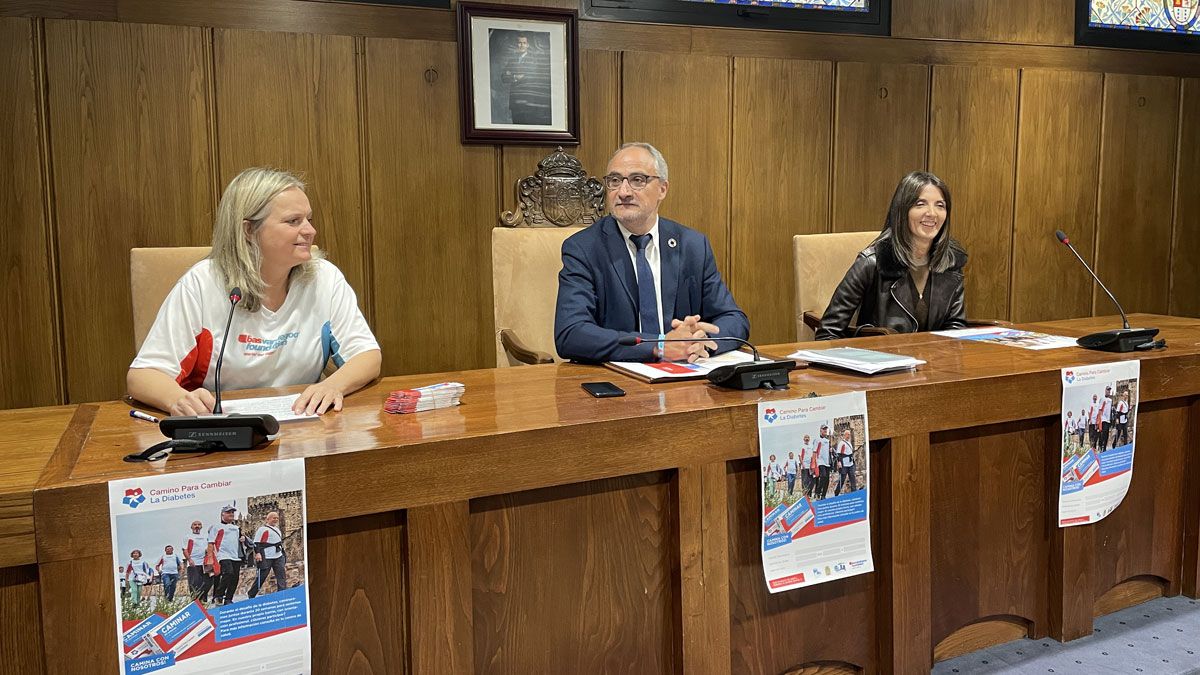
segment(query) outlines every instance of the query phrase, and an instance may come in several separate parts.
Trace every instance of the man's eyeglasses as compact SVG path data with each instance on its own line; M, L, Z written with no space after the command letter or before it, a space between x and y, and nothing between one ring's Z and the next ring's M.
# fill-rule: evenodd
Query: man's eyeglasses
M653 180L659 179L659 177L654 175L634 174L627 177L616 173L604 176L602 180L605 186L609 190L615 190L619 189L623 182L628 181L631 188L636 191L642 190Z

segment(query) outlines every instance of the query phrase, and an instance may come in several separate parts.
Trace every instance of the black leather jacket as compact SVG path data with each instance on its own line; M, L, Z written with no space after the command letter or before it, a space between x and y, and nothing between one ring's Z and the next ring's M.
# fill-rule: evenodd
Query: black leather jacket
M828 340L854 336L847 329L857 309L859 327L871 326L884 327L903 333L917 332L918 326L914 310L917 300L910 285L906 280L907 271L894 256L890 237L885 237L860 252L855 261L834 293L815 333L816 340ZM952 240L951 247L953 262L948 270L938 273L930 272L930 292L928 298L928 330L946 330L966 327L962 268L967 263L967 253Z

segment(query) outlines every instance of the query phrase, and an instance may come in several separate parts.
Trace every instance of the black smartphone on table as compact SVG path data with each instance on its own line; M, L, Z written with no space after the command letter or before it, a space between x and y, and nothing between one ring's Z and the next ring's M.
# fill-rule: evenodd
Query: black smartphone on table
M581 385L583 389L596 398L604 398L625 396L627 392L610 382L586 382Z

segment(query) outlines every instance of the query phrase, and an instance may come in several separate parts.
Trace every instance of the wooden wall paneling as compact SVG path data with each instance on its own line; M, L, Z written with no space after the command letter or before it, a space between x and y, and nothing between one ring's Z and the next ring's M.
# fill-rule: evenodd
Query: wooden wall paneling
M932 590L932 640L936 644L974 623L1004 615L1022 620L1026 629L1037 625L1043 632L1048 628L1046 594L1050 543L1045 525L1045 425L1040 419L1017 422L933 434L931 453L931 509L932 578L936 581ZM963 541L963 533L974 533L968 541ZM956 541L952 548L943 542Z
M760 536L762 519L760 466L757 457L728 463L728 539L730 646L728 653L733 674L814 672L797 668L821 666L820 673L862 672L889 672L887 665L879 662L879 652L887 637L875 620L883 584L888 577L881 561L886 534L874 524L884 517L879 510L886 503L887 461L882 442L872 445L870 488L873 551L876 572L775 594L768 591L763 574Z
M409 553L410 622L412 659L412 672L463 675L479 672L474 664L472 603L471 590L471 542L464 536L470 527L468 504L463 501L410 509L408 513Z
M710 239L719 269L728 275L729 260L730 120L730 59L721 56L664 54L631 51L623 54L621 142L649 142L661 151L669 166L670 190L660 209L661 215L704 233Z
M353 37L215 29L214 46L219 191L242 170L255 166L269 166L297 172L307 184L307 193L313 206L318 245L327 253L328 259L339 267L358 295L361 308L370 308L363 189L360 173L362 136L358 123L355 41Z
M0 568L0 660L7 672L37 675L46 672L43 660L41 617L37 568L34 564Z
M68 399L72 402L115 399L124 393L126 371L133 355L128 259L131 246L205 245L211 242L213 204L212 163L208 113L210 55L204 29L94 22L46 21L46 42L50 127L65 342Z
M886 630L891 640L880 645L886 652L881 658L885 670L898 673L926 672L931 669L934 643L931 636L932 589L931 532L932 513L931 488L932 460L929 434L916 434L890 439L890 539L884 544L889 547L887 558L891 565L882 572L890 577L887 583L890 613Z
M671 474L659 473L629 476L472 500L470 520L476 673L516 673L679 672L679 546Z
M1021 79L1013 237L1013 257L1010 319L1025 322L1091 315L1092 280L1073 255L1060 244L1054 236L1055 229L1064 229L1083 258L1092 264L1095 238L1096 193L1098 185L1102 76L1090 73L1023 69Z
M682 671L691 675L730 675L730 570L728 552L729 531L727 463L722 461L693 467L682 467L678 470L676 486L679 518Z
M1004 319L1008 317L1014 183L1015 179L1018 72L1013 69L974 68L934 66L930 113L929 169L945 181L951 190L953 202L951 220L953 236L963 243L969 254L969 262L966 268L966 305L970 318Z
M1146 312L1164 314L1168 312L1171 263L1169 243L1172 237L1172 204L1179 111L1179 84L1176 78L1109 74L1105 76L1096 254L1096 272L1128 312ZM1094 294L1093 313L1099 315L1118 314L1111 301L1098 287Z
M580 127L581 145L574 147L566 147L565 151L578 157L586 171L592 176L604 176L609 157L619 144L620 96L620 52L584 49L580 53ZM502 210L510 210L520 206L513 191L516 181L535 172L539 161L555 150L552 146L530 146L504 145L502 149L502 169L500 191Z
M375 333L383 349L383 375L488 367L494 365L490 235L497 218L496 151L492 146L463 146L459 139L458 78L454 43L370 39L366 41L367 150L368 154ZM426 82L426 70L436 71L432 82Z
M735 58L734 77L731 246L732 263L726 275L737 302L749 316L756 343L778 343L795 341L792 235L829 232L829 200L833 70L830 62Z
M0 266L10 315L20 317L20 329L0 332L0 362L9 364L0 376L0 408L26 407L62 403L62 393L57 286L55 282L53 238L50 234L43 178L43 135L38 71L40 67L35 22L28 19L0 18L0 91L5 92L6 104L0 107L0 213L6 214L7 225L0 229Z
M329 673L353 673L402 674L408 672L408 636L406 611L408 600L405 520L402 512L387 512L368 516L309 524L309 566L313 671Z
M82 19L104 21L118 21L117 5L119 0L10 0L0 6L0 15L9 16Z
M920 38L1055 45L1072 45L1074 41L1074 21L1075 3L1071 0L1000 0L983 3L963 3L956 0L894 0L891 6L892 26L891 35L895 37Z
M885 221L891 198L899 180L910 171L924 169L926 164L929 87L929 68L925 65L838 62L835 89L834 150L832 200L832 232L879 230Z
M126 22L216 27L241 29L419 39L455 40L454 14L445 10L333 2L312 2L308 0L256 0L251 3L240 0L211 0L201 3L184 0L101 0L102 3L117 3L119 16L111 20ZM81 0L61 0L73 4Z
M1184 474L1190 441L1178 431L1188 428L1190 408L1186 401L1170 400L1138 405L1134 444L1136 451L1133 478L1123 502L1113 512L1090 527L1095 530L1095 550L1096 570L1092 586L1095 598L1099 598L1111 588L1134 577L1152 575L1166 582L1167 596L1178 595L1181 586L1180 565L1183 558L1184 504ZM1143 514L1149 513L1154 515L1149 521Z
M629 50L813 60L876 60L912 63L1056 68L1104 72L1169 74L1194 77L1200 74L1200 56L1178 53L1072 47L1073 7L1070 0L1001 0L990 7L985 3L956 4L948 0L937 0L926 8L919 2L904 0L893 7L893 36L906 38L809 33L800 41L791 32L589 21L580 22L580 45L586 49ZM455 41L454 13L442 10L342 2L314 2L310 0L211 0L201 3L189 0L10 0L0 5L0 16L63 18L412 39ZM578 7L568 0L504 0L504 4ZM974 30L982 36L978 42L963 41Z
M1200 191L1197 187L1197 178L1200 174L1200 125L1195 124L1200 118L1200 78L1185 78L1181 84L1181 103L1178 121L1179 133L1175 180L1174 220L1171 273L1170 314L1200 318Z

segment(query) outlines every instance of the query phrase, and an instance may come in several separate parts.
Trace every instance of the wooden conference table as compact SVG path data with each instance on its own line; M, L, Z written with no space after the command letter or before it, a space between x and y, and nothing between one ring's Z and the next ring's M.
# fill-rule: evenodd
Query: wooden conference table
M40 632L36 606L0 611L4 632L19 631L43 653L45 673L115 673L112 572L105 482L111 479L295 457L306 458L314 667L317 673L644 673L927 672L933 661L1023 635L1069 640L1091 634L1093 617L1163 594L1197 595L1200 576L1200 319L1138 315L1135 324L1160 326L1169 348L1134 356L1066 349L1037 352L921 334L859 339L853 345L913 355L929 362L916 372L866 378L813 369L795 371L788 392L719 390L701 381L650 386L593 366L554 365L389 378L352 397L343 412L287 426L277 443L253 452L176 457L155 465L124 464L120 457L162 439L153 425L131 419L121 402L5 413L44 416L43 429L62 429L33 493L37 569L33 580L40 598ZM777 595L767 593L760 566L756 402L866 389L871 433L871 520L876 572ZM1130 492L1116 512L1089 527L1056 528L1060 389L1060 367L1142 358L1135 470ZM460 407L411 415L386 415L380 408L389 391L445 380L461 380L467 387ZM1111 316L1026 325L1033 329L1074 336L1117 324ZM591 399L580 382L612 379L629 392L625 398ZM31 570L32 557L15 555L0 564ZM781 356L792 346L763 349Z

